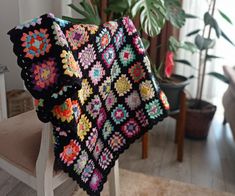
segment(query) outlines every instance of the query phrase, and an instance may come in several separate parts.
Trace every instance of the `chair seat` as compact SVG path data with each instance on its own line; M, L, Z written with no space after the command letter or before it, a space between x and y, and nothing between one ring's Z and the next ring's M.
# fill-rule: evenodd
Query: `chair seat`
M30 174L35 176L36 161L40 150L41 134L43 123L39 121L36 113L33 109L32 111L27 112L8 119L0 122L0 158L1 158L22 169Z

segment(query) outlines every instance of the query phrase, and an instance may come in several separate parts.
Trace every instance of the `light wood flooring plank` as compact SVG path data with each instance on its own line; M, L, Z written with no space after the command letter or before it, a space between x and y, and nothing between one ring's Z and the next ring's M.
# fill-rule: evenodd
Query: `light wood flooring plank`
M0 194L1 196L5 196L14 188L19 184L19 181L15 178L11 176L6 172L2 170L0 170Z
M175 120L173 119L168 119L169 122L167 123L169 127L167 133L167 140L165 144L163 156L161 161L160 176L162 176L173 179L185 182L191 183L191 167L190 163L191 157L191 144L187 141L185 139L184 157L184 161L181 163L176 160L177 154L177 146L174 142L175 128Z
M55 191L55 196L71 196L73 193L77 188L77 186L76 182L71 179L68 179L68 180L64 182L61 186L57 187Z
M231 192L235 192L235 141L234 141L232 136L230 127L227 125L222 125L222 116L217 115L215 119L215 122L213 123L214 131L213 130L215 141L216 141L217 151L219 153L219 157L222 171L224 179L225 189L226 191Z
M223 174L221 161L220 156L218 149L216 138L215 136L216 132L220 131L216 119L214 119L209 134L207 142L208 154L210 162L209 163L211 169L212 181L212 188L218 190L224 190L225 192L226 188L224 178L224 174Z
M21 182L20 182L6 195L9 196L36 196L36 191L31 188L25 184Z
M160 176L166 177L172 179L191 183L191 166L188 161L185 161L181 163L176 160L176 147L174 143L167 142L166 148L165 149L163 158L161 163ZM186 156L184 156L184 160L189 160L191 159Z
M21 182L19 182L16 186L11 188L11 191L4 195L2 194L0 194L2 196L36 196L36 191L31 188L25 184ZM77 184L71 179L69 179L65 182L55 190L55 196L71 196L76 188L77 190Z
M230 192L234 192L235 194L235 171L234 166L229 159L221 159L223 174L224 172L224 176L226 191Z
M192 161L191 159L192 167L192 183L200 186L207 187L212 187L212 177L210 169L209 161L209 157L208 153L207 144L206 142L199 142L195 141L193 142L192 143Z

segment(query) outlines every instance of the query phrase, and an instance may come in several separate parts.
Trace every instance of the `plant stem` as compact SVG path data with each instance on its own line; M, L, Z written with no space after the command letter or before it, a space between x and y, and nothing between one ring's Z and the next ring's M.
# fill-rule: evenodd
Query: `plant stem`
M203 56L203 52L204 51L200 50L199 55L199 60L198 73L197 88L196 95L196 99L199 100L200 100L200 91L202 84L202 71L203 67L201 66L203 66L202 61ZM204 24L202 33L202 37L205 37L206 29L206 25ZM213 0L210 0L209 5L208 12L210 11L212 3Z
M206 66L205 57L208 52L208 50L207 49L204 53L201 49L199 55L199 61L198 76L197 85L196 98L197 100L201 100L202 98L202 92L204 81L205 68ZM215 1L213 0L211 0L209 3L208 13L209 11L209 14L212 7L212 11L214 14L213 10L215 9L213 8L215 4L214 5ZM205 37L206 31L206 25L204 24L202 35L203 39ZM208 38L210 38L211 31L211 27L209 30ZM203 57L204 55L204 59ZM200 105L200 102L199 103Z
M199 60L198 75L197 86L196 99L198 100L200 99L200 95L199 97L200 94L201 82L202 72L201 74L202 70L202 58L203 52L204 51L200 50L199 56ZM205 34L206 26L204 24L202 35L204 38Z
M201 84L201 74L202 70L201 72L202 66L201 67L202 61L202 52L200 49L199 58L199 62L198 75L197 86L196 99L199 99L199 91ZM205 33L205 27L203 30L203 34L202 35L206 34Z
M204 57L202 72L201 86L200 87L199 93L199 97L198 97L200 101L202 99L202 95L204 83L205 78L206 66L207 62L206 57L208 53L208 49L206 49ZM212 0L212 4L213 2L212 7L211 14L212 18L214 15L215 8L216 2L216 0ZM209 26L209 30L208 34L207 39L210 39L211 35L211 32L212 28L213 27Z

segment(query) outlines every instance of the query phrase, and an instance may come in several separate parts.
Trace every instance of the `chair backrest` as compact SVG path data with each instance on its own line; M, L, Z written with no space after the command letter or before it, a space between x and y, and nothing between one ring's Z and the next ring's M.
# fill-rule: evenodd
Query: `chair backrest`
M42 131L40 149L36 164L36 171L37 195L40 196L48 195L49 196L53 196L54 183L53 178L54 161L55 159L53 151L52 132L52 128L53 128L51 123L45 123L43 128Z
M40 149L38 157L36 164L36 174L46 170L52 170L49 172L53 172L53 166L55 158L54 155L53 151L52 132L52 128L53 128L51 123L45 123L45 124L42 130L41 141Z

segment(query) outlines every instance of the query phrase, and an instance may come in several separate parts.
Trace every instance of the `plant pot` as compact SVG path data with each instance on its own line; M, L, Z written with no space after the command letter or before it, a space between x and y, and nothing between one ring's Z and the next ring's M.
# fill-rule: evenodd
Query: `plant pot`
M205 101L201 101L201 103L200 108L195 108L189 107L198 100L192 99L187 101L189 106L187 109L186 114L185 133L186 137L192 139L201 139L199 140L205 139L207 138L210 126L213 118L216 111L216 106L210 103Z
M171 76L171 82L160 82L160 87L164 92L167 97L168 101L170 105L170 111L175 111L179 109L179 101L180 93L185 87L185 86L189 84L189 80L186 77L174 74L174 75Z

